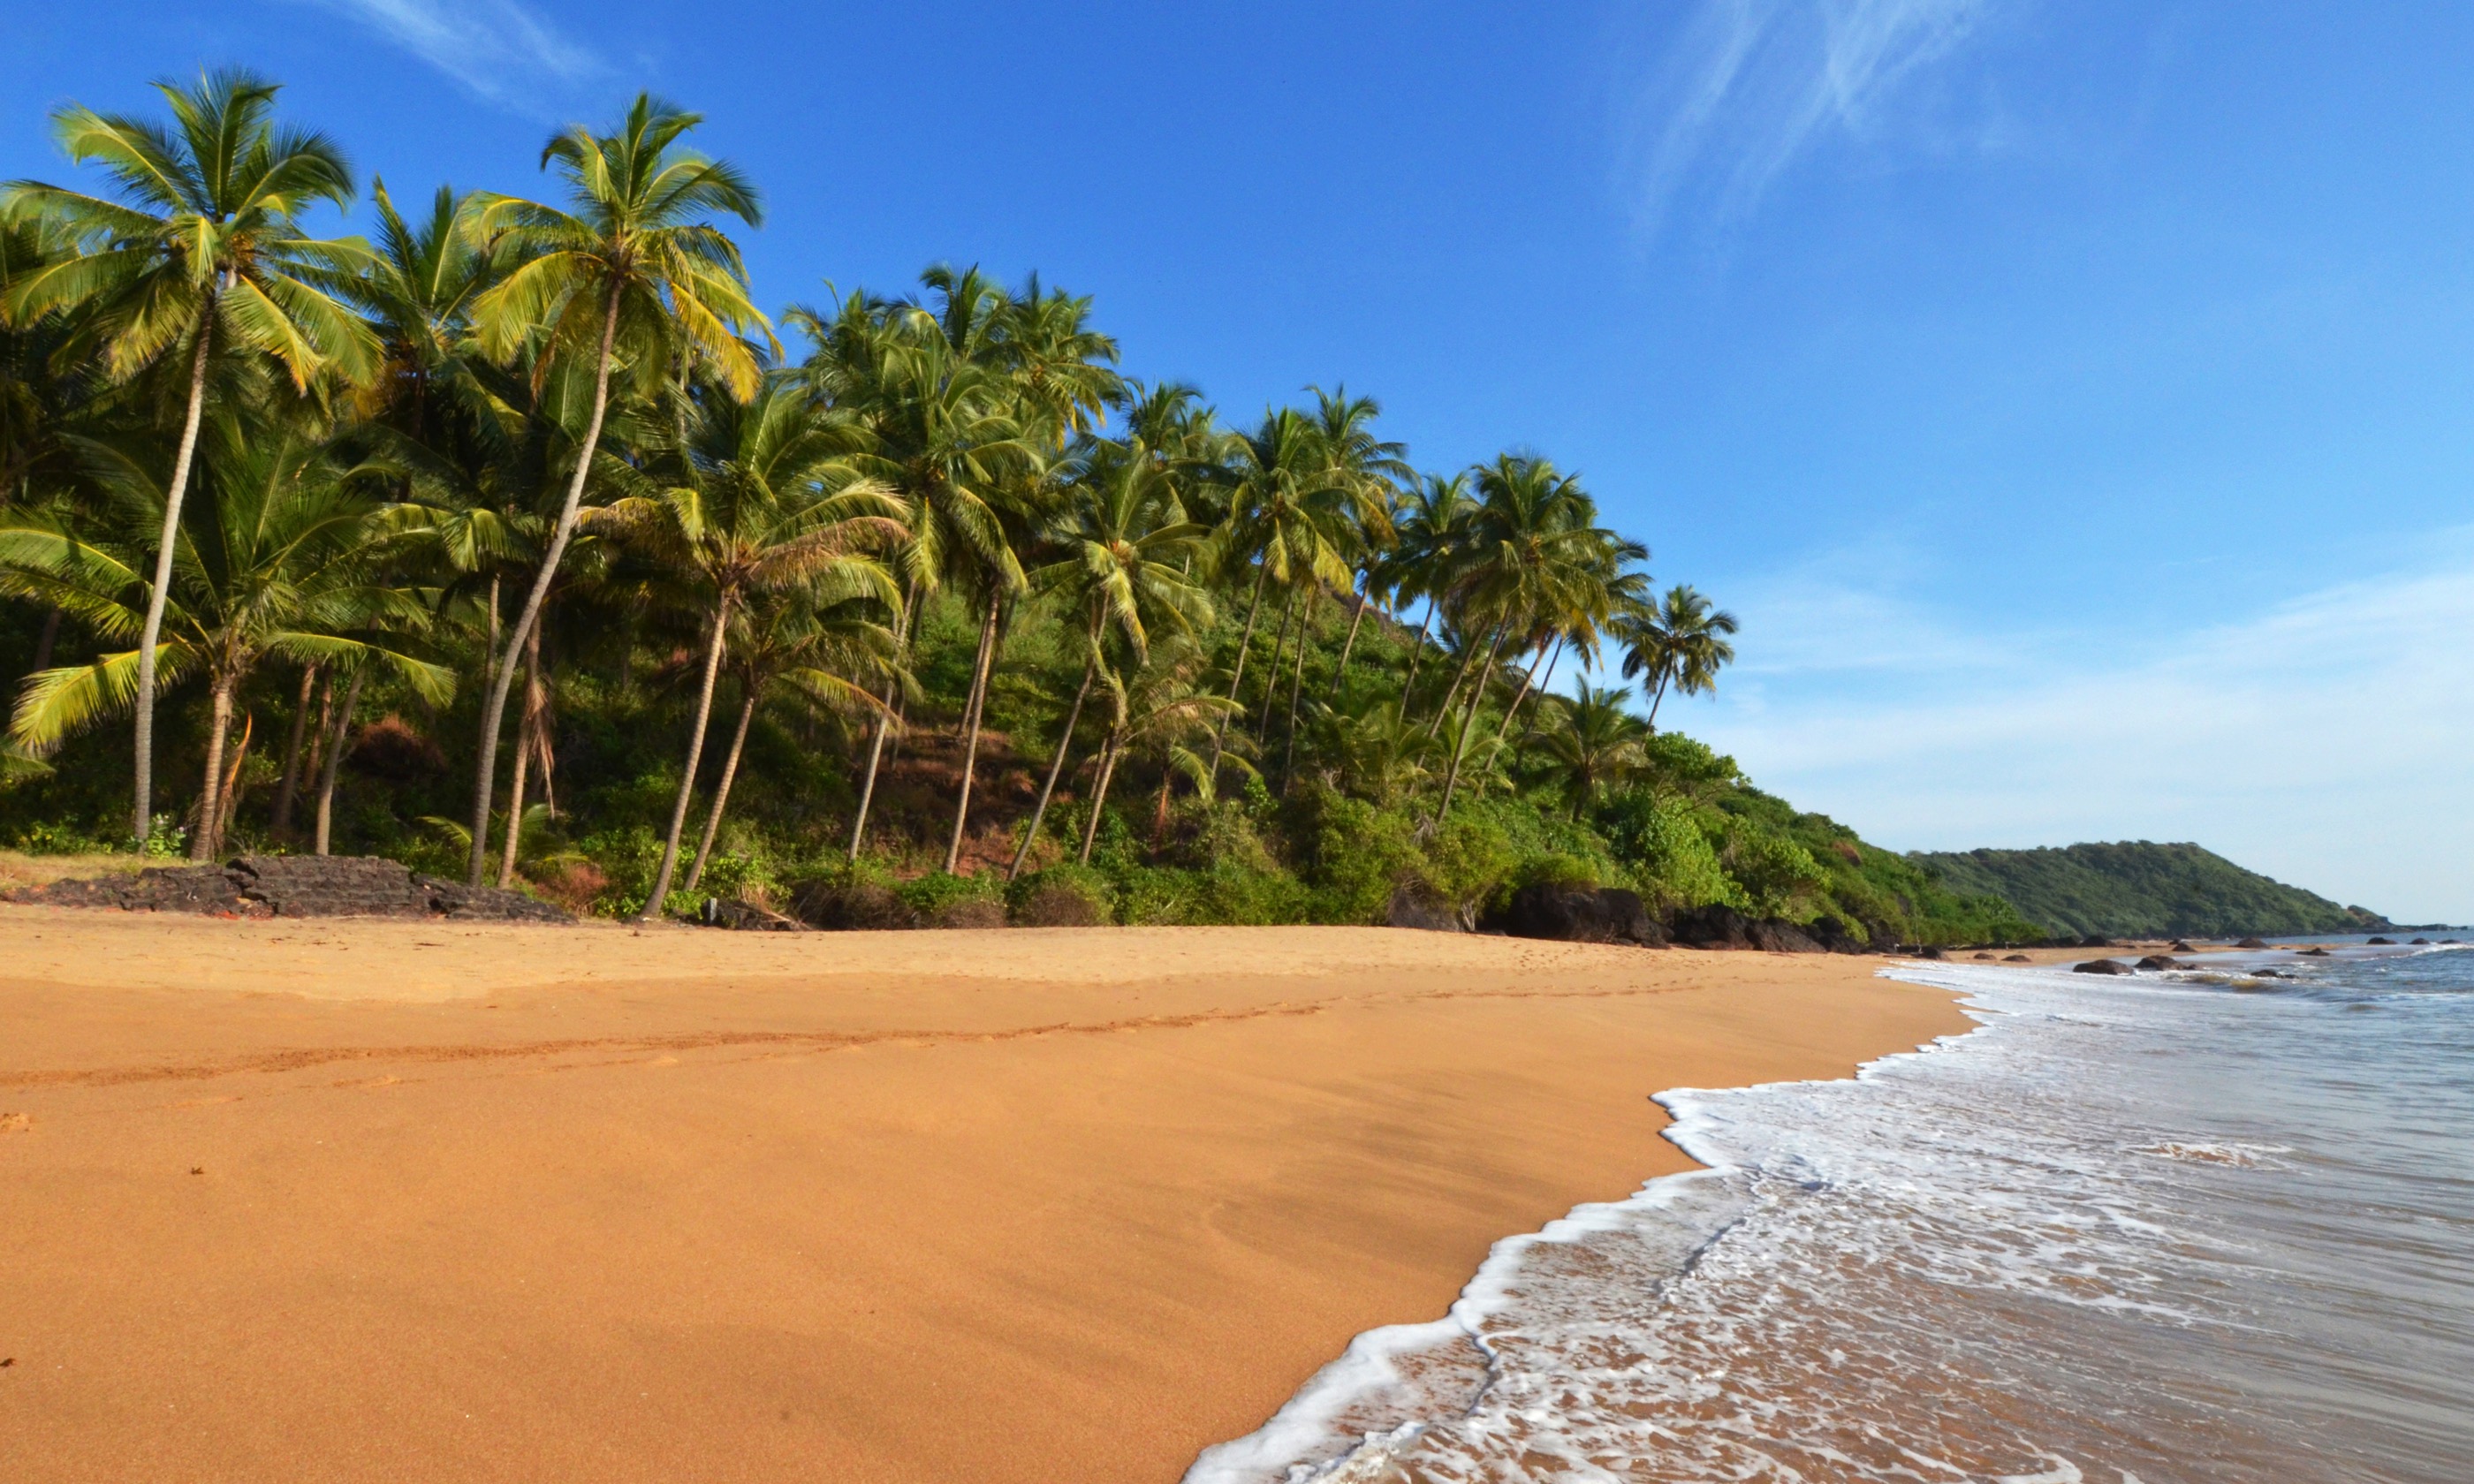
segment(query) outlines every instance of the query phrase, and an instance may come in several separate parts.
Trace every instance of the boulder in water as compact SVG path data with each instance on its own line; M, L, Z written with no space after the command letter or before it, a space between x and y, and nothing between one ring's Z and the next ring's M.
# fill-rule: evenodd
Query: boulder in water
M2380 936L2371 936L2366 941L2366 945L2395 945L2394 940Z
M2187 967L2169 956L2160 954L2153 954L2141 958L2135 967L2140 969L2158 970L2177 969Z
M2236 947L2245 949L2263 949L2268 946L2263 940L2256 937L2244 937L2236 944Z
M2116 975L2126 975L2135 972L2130 967L2112 959L2097 959L2077 964L2072 970L2076 973Z
M2023 953L2013 953L2005 956L2002 961L2008 963L2031 963L2032 960L2029 955Z

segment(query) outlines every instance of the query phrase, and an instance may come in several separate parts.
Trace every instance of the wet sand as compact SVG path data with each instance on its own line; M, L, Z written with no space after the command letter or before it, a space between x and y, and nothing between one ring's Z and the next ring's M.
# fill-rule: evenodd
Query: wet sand
M1946 994L1873 977L1882 959L1649 951L1369 929L1114 929L789 936L358 922L241 922L0 906L0 1475L12 1479L1172 1481L1203 1446L1251 1430L1359 1329L1439 1315L1494 1241L1687 1162L1659 1137L1658 1089L1847 1074L1859 1062L1967 1027Z

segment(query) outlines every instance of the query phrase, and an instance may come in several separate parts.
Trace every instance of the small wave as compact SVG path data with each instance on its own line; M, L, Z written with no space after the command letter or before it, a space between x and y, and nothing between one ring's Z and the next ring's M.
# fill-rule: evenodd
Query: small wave
M2273 1157L2294 1152L2291 1146L2226 1142L2195 1142L2161 1141L2153 1143L2130 1146L2132 1152L2184 1162L2245 1168L2253 1168L2274 1163Z

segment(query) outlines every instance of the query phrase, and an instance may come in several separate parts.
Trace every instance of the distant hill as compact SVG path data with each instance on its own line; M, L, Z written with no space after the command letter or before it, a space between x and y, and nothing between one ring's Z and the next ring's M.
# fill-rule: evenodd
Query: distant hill
M2215 937L2277 934L2375 932L2393 926L2384 917L2361 907L2349 907L2244 869L2193 843L2159 844L2142 841L2024 850L1978 850L1963 852L1912 852L1908 858L1957 894L1994 894L2009 901L2025 917L2060 934L2116 937L2162 936Z

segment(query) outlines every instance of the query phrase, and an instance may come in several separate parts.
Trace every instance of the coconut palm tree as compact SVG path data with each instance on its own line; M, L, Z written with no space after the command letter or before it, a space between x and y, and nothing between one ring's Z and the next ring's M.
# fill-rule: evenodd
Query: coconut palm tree
M1153 629L1164 625L1181 634L1209 622L1209 597L1184 575L1208 537L1208 529L1186 518L1167 469L1140 444L1103 443L1090 453L1074 484L1068 526L1052 536L1057 558L1032 575L1033 589L1057 596L1067 611L1082 616L1083 672L1032 812L1008 872L1008 880L1019 874L1031 850L1071 747L1076 726L1112 640L1126 666L1137 672L1148 664Z
M1400 485L1417 477L1405 459L1405 443L1377 439L1370 426L1380 413L1380 404L1370 396L1349 397L1344 386L1330 394L1314 387L1318 402L1316 417L1325 458L1333 479L1350 492L1355 560L1352 615L1335 673L1337 689L1346 693L1349 659L1373 591L1376 567L1397 539L1393 517L1400 500ZM1294 749L1297 685L1293 685L1290 732ZM1298 658L1299 684L1303 673L1303 648Z
M1466 544L1467 518L1474 506L1468 491L1468 477L1466 471L1447 476L1424 474L1407 490L1395 515L1395 543L1384 556L1374 577L1399 604L1423 599L1424 610L1403 681L1398 711L1404 721L1418 671L1440 606L1438 598L1451 588Z
M856 431L847 419L816 404L791 377L769 376L743 406L716 388L697 402L700 422L682 481L655 493L627 496L594 513L593 524L650 552L709 603L707 645L685 765L653 889L639 917L646 922L660 915L672 880L734 613L742 604L794 586L821 604L872 599L899 611L899 587L876 554L907 539L901 503L848 464Z
M74 163L97 165L111 187L108 197L28 180L13 181L0 198L0 215L15 222L39 217L70 251L13 282L8 314L18 321L75 308L108 376L123 384L160 363L185 361L185 402L154 555L152 585L135 635L133 835L145 839L150 826L158 648L172 582L178 531L216 360L256 359L279 366L301 395L330 381L362 382L376 369L377 341L339 293L371 256L358 239L324 240L305 234L299 218L321 203L343 206L352 196L352 172L340 150L324 135L275 124L276 84L242 70L205 73L194 85L158 83L174 125L68 106L53 114L57 141Z
M838 713L870 712L881 708L871 684L883 678L899 684L900 676L891 674L896 649L893 627L878 619L878 605L864 600L817 604L796 587L739 616L732 647L740 698L739 715L694 857L682 889L694 892L710 861L754 717L768 694L786 684L813 707Z
M1591 687L1585 678L1576 678L1571 699L1554 698L1555 721L1545 729L1539 742L1549 771L1563 791L1576 822L1603 789L1638 766L1650 730L1646 722L1624 706L1628 691L1621 687Z
M1269 411L1257 430L1231 442L1230 451L1234 479L1229 516L1222 537L1224 565L1232 575L1250 564L1255 570L1227 693L1232 703L1238 698L1266 584L1275 581L1291 592L1310 582L1348 583L1349 511L1353 494L1334 480L1315 419L1292 407ZM1288 605L1284 604L1282 633L1270 665L1273 682L1266 686L1266 717L1285 639ZM1224 753L1229 713L1224 714L1213 746L1213 772Z
M1669 589L1655 607L1645 606L1618 620L1613 634L1625 649L1621 674L1628 680L1642 676L1652 688L1648 725L1654 733L1658 706L1670 686L1685 695L1713 691L1717 672L1735 658L1730 637L1738 632L1738 620L1731 612L1713 609L1710 600L1688 586L1679 585Z
M380 641L379 634L421 628L426 616L415 596L388 583L378 564L388 553L376 504L351 490L361 471L341 468L301 435L219 415L207 429L204 492L177 533L161 671L173 680L202 670L208 683L210 709L195 859L212 859L222 843L226 746L235 696L262 659L272 656L303 664L383 665L434 703L452 693L451 672ZM117 539L84 540L38 514L0 525L0 589L54 603L108 640L142 635L145 618L132 601L143 587L139 553L169 497L145 460L96 447L94 476L112 495ZM135 700L138 653L108 653L86 665L50 669L29 679L15 709L12 738L37 753Z
M537 347L536 381L546 378L554 363L589 363L594 370L589 417L537 576L515 624L491 660L480 730L468 880L479 885L486 856L497 735L520 650L534 628L573 532L607 417L612 371L623 358L643 387L659 383L669 369L701 366L732 395L753 396L763 377L755 354L740 335L769 327L749 298L740 250L711 220L725 213L759 227L763 212L756 187L733 164L693 154L680 143L702 118L641 93L612 134L572 127L547 141L540 160L568 183L566 207L492 193L475 193L467 206L468 228L505 270L471 305L476 341L484 353L503 360Z

